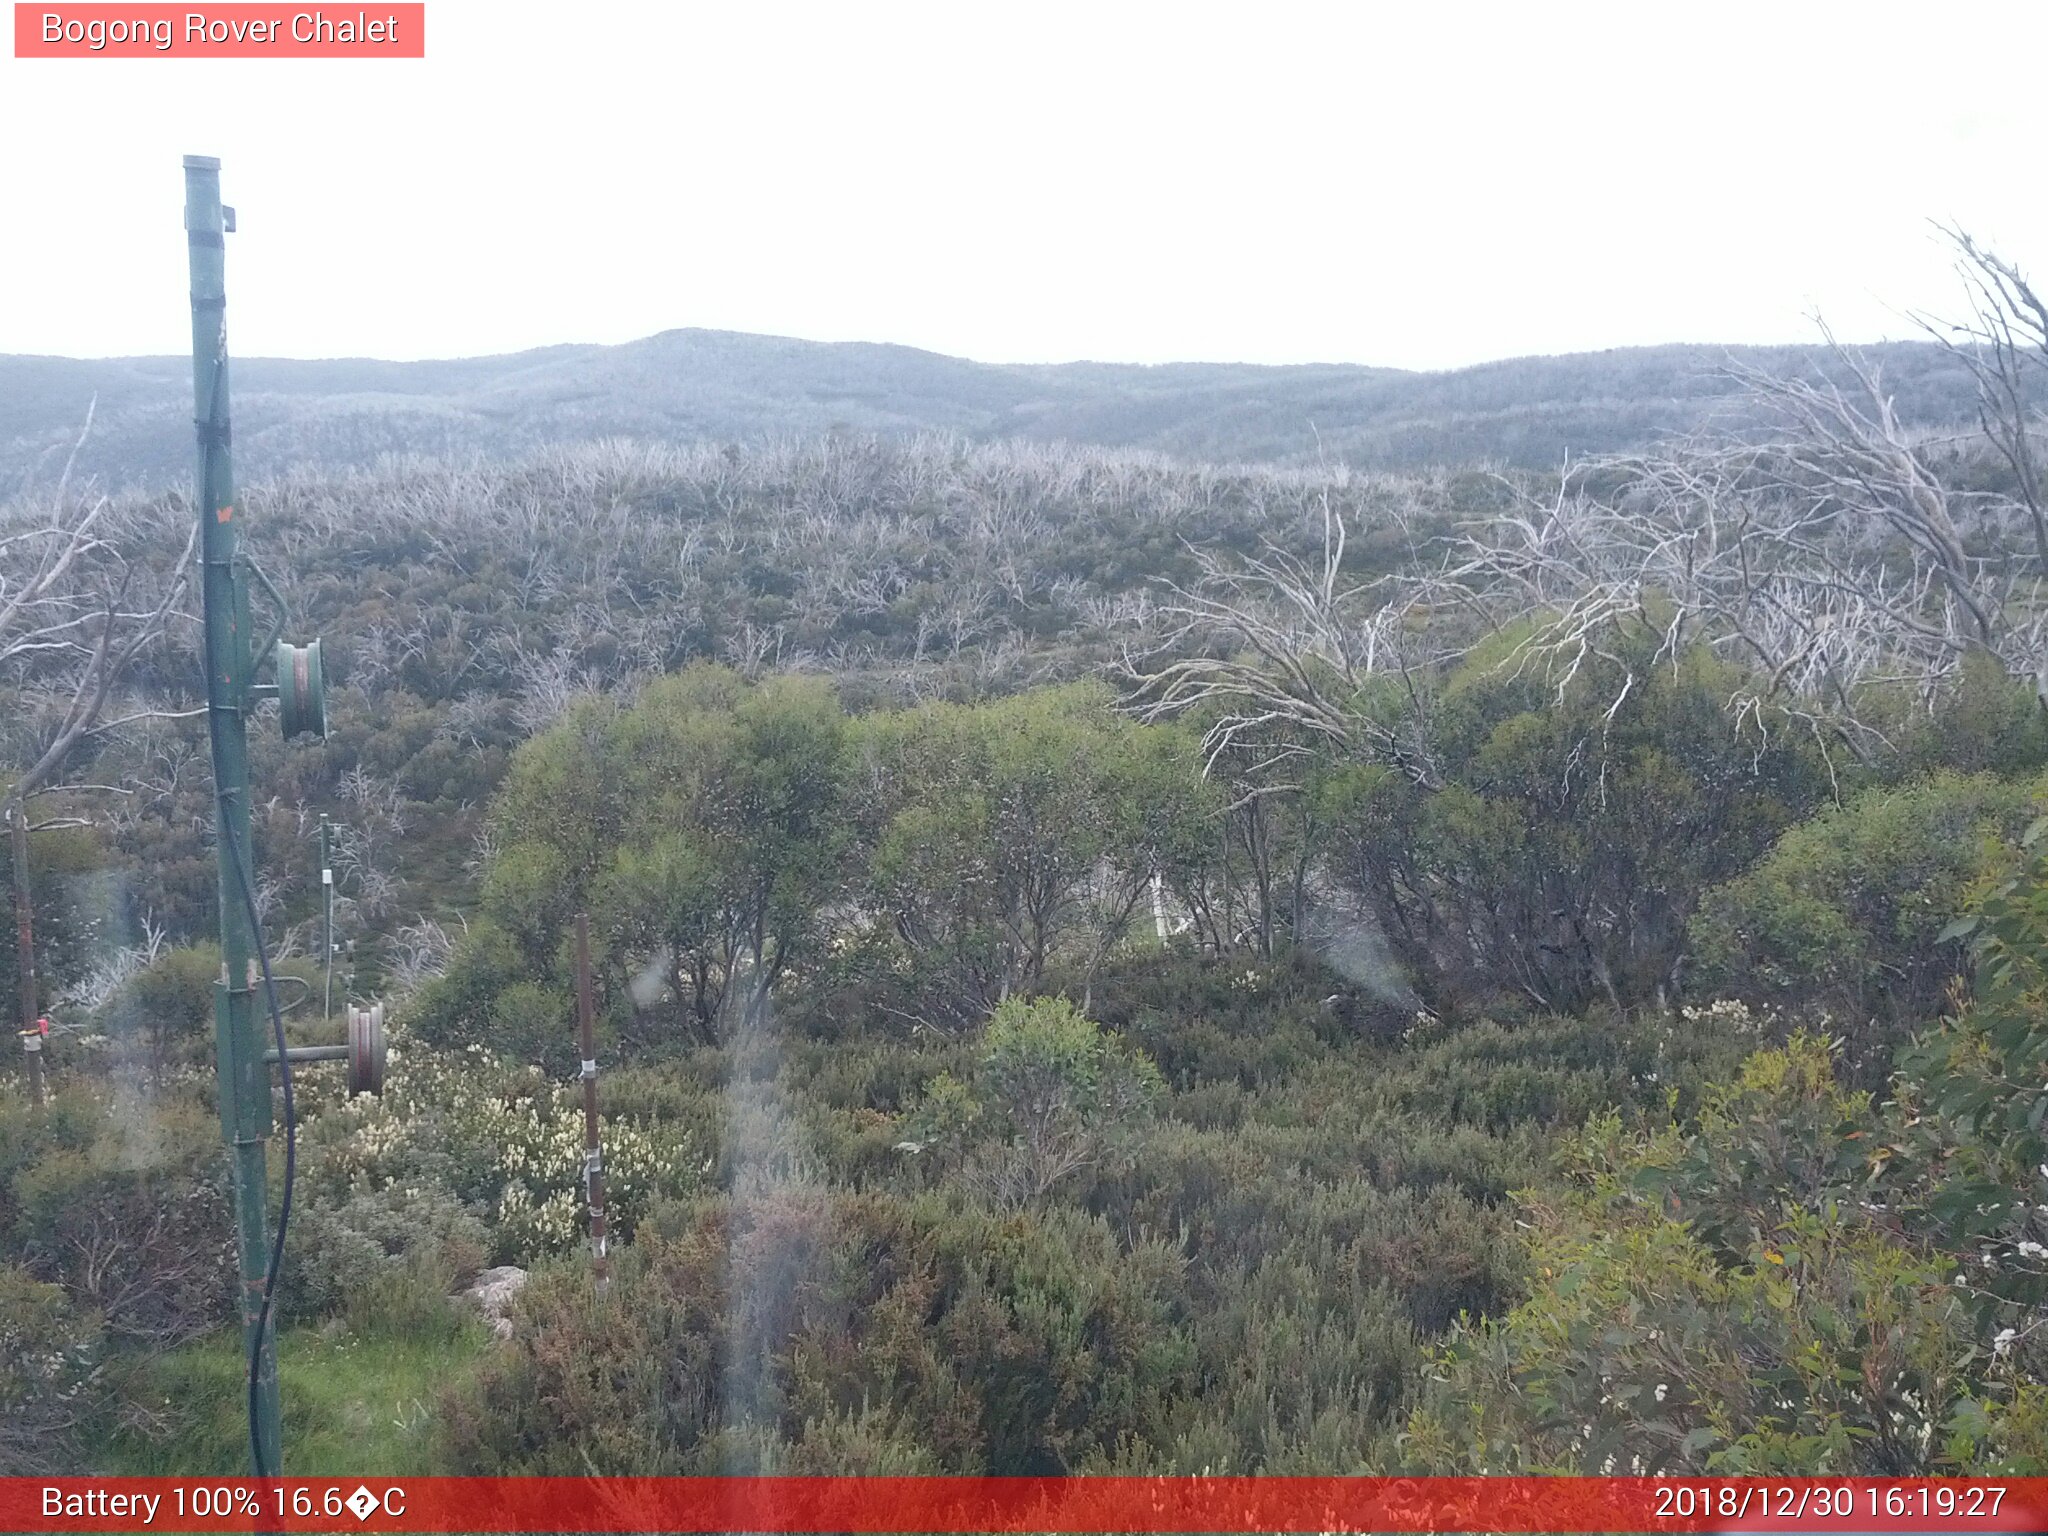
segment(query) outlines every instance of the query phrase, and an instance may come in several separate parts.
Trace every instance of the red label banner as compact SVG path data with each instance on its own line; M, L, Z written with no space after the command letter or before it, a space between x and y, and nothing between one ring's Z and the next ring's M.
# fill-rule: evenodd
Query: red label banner
M231 3L189 5L34 3L18 0L14 7L14 53L17 58L423 58L425 54L425 3L379 3L356 7Z
M888 1477L372 1479L0 1478L0 1528L10 1532L278 1532L835 1533L1076 1533L1541 1532L2003 1532L2048 1530L2048 1480L1194 1477L1006 1478Z

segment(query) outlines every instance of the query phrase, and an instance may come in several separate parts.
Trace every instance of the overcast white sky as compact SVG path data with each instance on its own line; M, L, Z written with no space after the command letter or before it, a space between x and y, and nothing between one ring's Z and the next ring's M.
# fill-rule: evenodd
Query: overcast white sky
M103 355L183 351L189 345L180 155L217 154L242 227L229 246L230 337L240 355L432 357L631 338L683 326L901 343L991 361L1202 359L1449 367L1497 357L1659 342L1808 340L1816 308L1849 340L1908 334L1907 309L1955 309L1950 263L1925 221L1957 219L2024 265L2048 270L2048 206L2040 176L2048 109L2025 67L2048 51L2048 5L1554 4L1090 3L428 0L428 58L414 61L0 60L0 351Z

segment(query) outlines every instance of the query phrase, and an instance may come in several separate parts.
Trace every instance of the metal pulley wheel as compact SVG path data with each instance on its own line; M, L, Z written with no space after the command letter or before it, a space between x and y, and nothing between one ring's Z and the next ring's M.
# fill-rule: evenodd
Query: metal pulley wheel
M282 733L287 739L303 732L325 737L324 679L319 638L304 646L295 646L280 640L275 647L275 664Z
M351 1097L361 1093L380 1095L385 1076L386 1046L383 1006L381 1002L362 1009L350 1007L347 1013L348 1037L348 1092Z

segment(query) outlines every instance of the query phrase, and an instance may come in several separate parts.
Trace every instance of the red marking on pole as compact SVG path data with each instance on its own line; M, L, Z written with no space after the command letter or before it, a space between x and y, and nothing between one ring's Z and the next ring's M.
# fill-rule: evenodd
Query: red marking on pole
M216 513L217 522L224 524L231 520L234 508L230 505L219 508Z

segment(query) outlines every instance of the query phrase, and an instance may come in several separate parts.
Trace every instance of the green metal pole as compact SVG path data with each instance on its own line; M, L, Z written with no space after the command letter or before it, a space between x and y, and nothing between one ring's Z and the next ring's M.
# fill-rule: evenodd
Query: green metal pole
M270 1079L256 1018L254 945L235 856L251 849L247 730L254 678L248 594L237 563L237 516L229 439L228 361L225 332L224 237L230 223L220 201L218 160L190 155L184 161L193 340L195 418L199 437L197 514L200 522L209 718L218 802L217 848L223 974L216 988L218 1091L223 1134L232 1155L245 1359L254 1357L256 1410L251 1459L257 1476L281 1473L281 1424L272 1329L259 1323L267 1264L267 1139L272 1128Z
M325 975L323 1007L323 1022L331 1018L334 943L333 938L333 882L329 846L330 827L328 816L324 812L320 818L320 859L324 917L323 926L323 948Z

